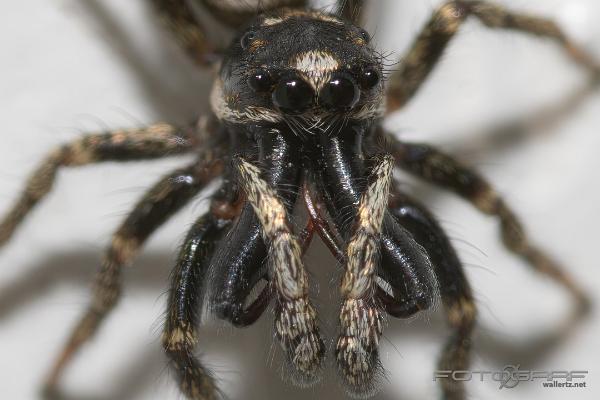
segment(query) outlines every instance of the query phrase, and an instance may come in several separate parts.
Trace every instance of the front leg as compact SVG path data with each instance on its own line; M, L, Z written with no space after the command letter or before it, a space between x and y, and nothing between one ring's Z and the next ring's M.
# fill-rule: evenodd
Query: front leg
M91 303L76 325L52 368L45 385L46 392L53 393L64 370L85 343L89 341L98 330L104 320L115 307L121 295L122 277L123 269L131 264L148 238L172 216L184 206L222 171L222 162L218 161L209 162L199 161L188 167L171 173L154 185L134 208L113 236L111 243L106 251L103 263L94 280Z
M206 284L208 266L217 242L221 240L231 225L230 221L219 219L213 212L209 212L197 220L189 232L181 249L177 263L172 275L168 301L168 308L162 340L163 346L178 381L179 387L186 397L191 400L214 400L221 397L211 371L206 368L193 352L198 341L198 325L200 321L200 313L202 309L203 292Z
M531 243L523 228L521 223L513 211L493 188L481 175L460 163L448 155L428 145L401 142L387 134L386 139L393 147L393 154L399 166L403 169L425 180L450 190L469 201L483 213L494 216L499 219L501 234L505 247L522 258L535 270L553 279L566 288L576 299L581 312L587 311L589 304L589 300L586 294L556 262L543 251Z
M421 86L440 59L449 42L456 34L461 26L469 16L473 16L488 27L514 30L551 39L560 45L574 61L596 75L600 73L600 65L582 49L570 40L558 26L553 21L543 18L512 12L499 5L485 1L458 0L447 2L436 11L417 38L402 63L401 68L391 76L388 93L388 112L393 112L404 106L414 95Z
M470 364L472 344L472 336L475 325L477 311L471 288L463 270L461 262L449 239L437 221L427 209L415 200L407 196L400 191L398 182L394 182L393 193L390 203L391 211L400 224L410 231L417 242L425 248L431 259L434 270L439 283L440 296L445 309L446 319L451 331L451 335L447 340L437 366L437 371L449 371L468 370ZM444 400L463 400L467 398L464 382L459 380L437 378L440 382Z

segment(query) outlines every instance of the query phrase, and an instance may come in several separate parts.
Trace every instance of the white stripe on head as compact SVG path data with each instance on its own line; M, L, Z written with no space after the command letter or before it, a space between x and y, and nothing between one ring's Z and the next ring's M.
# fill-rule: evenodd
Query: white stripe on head
M308 78L308 81L315 90L319 90L331 73L340 67L340 63L338 59L329 52L319 50L317 51L308 51L295 56L290 63L291 67L294 68L307 78Z

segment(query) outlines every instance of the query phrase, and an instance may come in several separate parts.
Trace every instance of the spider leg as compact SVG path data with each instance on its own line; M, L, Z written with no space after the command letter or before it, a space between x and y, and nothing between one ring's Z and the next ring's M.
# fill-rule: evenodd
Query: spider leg
M494 216L499 219L502 237L505 247L522 258L535 270L548 276L562 285L576 298L581 313L587 311L589 304L589 299L582 289L564 272L562 268L544 252L531 243L520 222L512 210L488 182L476 172L461 164L451 157L428 145L401 142L387 134L386 139L394 146L393 154L399 167L425 180L450 190L469 201L483 213Z
M390 78L388 97L388 112L394 112L403 106L413 97L440 59L448 44L468 17L472 15L488 27L514 30L551 39L558 43L574 61L595 75L600 74L600 64L594 61L591 56L569 39L559 27L552 21L544 18L512 12L499 5L485 1L456 0L447 2L438 8L417 38L402 63L401 67Z
M399 192L396 182L393 189L394 194L390 202L390 208L392 213L403 227L407 228L418 243L424 247L430 257L439 285L440 294L447 316L447 320L452 332L444 348L437 367L437 371L447 371L468 370L470 361L471 337L476 317L476 309L470 287L465 275L460 261L448 238L433 216L421 205L414 200ZM440 378L444 400L462 400L466 398L463 381Z
M206 10L210 12L212 16L228 26L237 30L258 14L273 12L283 8L306 8L309 0L277 0L250 2L244 0L240 0L225 2L221 0L200 0Z
M184 0L150 0L166 26L172 33L179 44L188 54L194 62L203 67L209 67L215 64L219 59L219 49L208 39L205 28L201 25L188 1Z
M207 266L214 251L216 242L222 238L231 224L227 221L220 220L211 213L207 213L196 222L188 234L182 247L176 267L173 272L168 302L168 310L163 339L163 346L175 372L182 392L190 399L197 400L212 400L218 397L219 391L210 372L201 363L194 354L194 349L197 342L197 326L199 322L202 308L202 291L206 275Z
M299 238L292 232L286 207L278 195L261 176L261 170L239 156L236 163L242 185L260 223L264 240L268 245L268 268L274 286L277 303L275 326L277 336L297 374L294 378L298 379L297 383L301 385L310 385L318 379L324 351L324 345L319 334L315 310L310 302L308 294L308 278L301 259L302 247Z
M179 44L188 54L193 61L202 67L210 67L216 64L220 59L221 49L208 37L207 29L196 16L190 2L185 0L150 0L159 14L165 25L171 32ZM258 4L258 11L256 7L241 0L235 4L226 4L219 0L200 0L204 7L213 17L231 27L238 29L258 13L257 11L264 12L271 11L281 7L305 7L307 0L280 0L276 3L268 4Z
M115 131L107 133L87 135L73 142L66 144L50 153L29 178L25 188L16 203L0 221L0 247L10 239L16 229L35 206L50 192L60 167L73 167L106 161L124 161L159 158L191 151L197 143L192 130L181 129L168 124L160 123L145 128Z
M337 14L348 20L360 25L366 1L364 0L337 0Z
M93 297L90 305L76 326L59 357L51 370L46 386L50 392L54 389L62 372L82 345L96 332L103 320L116 304L120 296L121 286L121 274L123 267L130 264L147 238L170 217L187 203L216 176L222 172L222 162L214 161L210 163L201 162L177 171L168 175L152 188L136 206L116 232L106 253L104 262L95 279L93 289Z

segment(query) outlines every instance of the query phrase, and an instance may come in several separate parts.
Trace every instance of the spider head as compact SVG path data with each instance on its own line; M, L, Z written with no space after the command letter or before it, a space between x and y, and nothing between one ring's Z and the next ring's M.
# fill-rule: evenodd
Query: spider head
M382 58L371 48L369 35L362 29L342 20L335 16L312 11L285 10L275 14L261 15L246 29L239 34L226 53L219 78L216 83L211 98L213 110L221 119L233 122L279 122L295 116L320 119L330 116L341 116L353 119L372 119L383 114Z

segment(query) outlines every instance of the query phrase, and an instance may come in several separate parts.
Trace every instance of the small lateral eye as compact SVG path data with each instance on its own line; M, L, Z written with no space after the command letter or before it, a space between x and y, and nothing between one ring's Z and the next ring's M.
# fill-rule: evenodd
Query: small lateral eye
M254 91L259 92L265 92L269 91L272 87L274 82L273 78L269 72L263 69L258 69L253 74L248 77L248 84Z
M359 31L359 35L366 43L370 43L371 39L371 35L364 29L361 28Z
M373 89L380 81L380 76L379 72L373 67L367 67L359 73L359 79L358 79L362 89L367 90Z
M240 43L241 47L245 50L249 47L251 43L254 39L256 35L254 31L247 31L242 37L240 41Z

